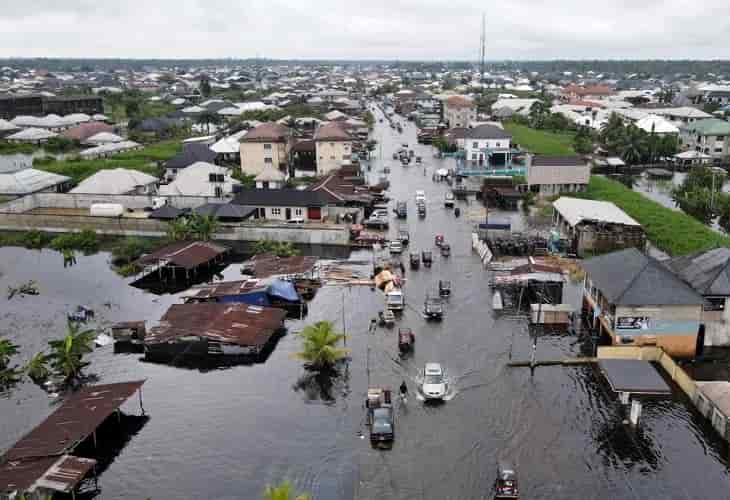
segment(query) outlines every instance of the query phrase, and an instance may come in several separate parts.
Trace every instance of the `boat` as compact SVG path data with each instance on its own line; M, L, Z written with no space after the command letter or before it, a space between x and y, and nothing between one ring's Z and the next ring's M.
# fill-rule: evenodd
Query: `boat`
M410 328L398 328L398 348L401 355L404 355L413 350L414 346L415 336Z
M443 257L449 257L450 255L451 249L449 244L447 243L442 243L441 247L440 248L440 252Z
M378 312L379 320L379 324L382 326L393 326L395 322L395 316L392 310L386 309L388 310Z
M427 296L424 305L424 316L428 319L441 320L443 317L443 301L439 298L431 298Z
M455 197L453 193L452 192L448 192L445 194L444 205L447 208L453 208L454 206L455 201Z
M506 462L500 462L498 465L497 476L494 487L495 499L519 499L519 491L516 471L512 465Z
M437 247L440 247L444 242L444 236L441 234L437 234L435 237L434 242Z
M391 446L394 439L394 417L392 397L392 393L390 389L380 388L368 388L366 403L366 407L368 412L368 424L370 428L370 441L373 446Z
M410 265L411 269L419 269L420 265L420 258L418 253L412 252L409 257L410 259Z
M431 267L432 261L433 261L432 252L430 251L422 251L422 261L425 267Z
M439 280L439 296L444 297L449 297L451 294L451 288L452 286L450 281L444 280Z

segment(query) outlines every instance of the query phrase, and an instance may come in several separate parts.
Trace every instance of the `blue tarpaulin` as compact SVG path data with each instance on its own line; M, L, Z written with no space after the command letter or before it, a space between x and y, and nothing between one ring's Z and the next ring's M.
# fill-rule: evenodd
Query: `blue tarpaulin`
M265 290L259 290L242 294L221 296L219 301L225 303L242 303L261 306L267 306L271 305Z
M292 282L281 280L275 280L268 286L267 293L271 296L285 300L289 302L299 302L300 298Z

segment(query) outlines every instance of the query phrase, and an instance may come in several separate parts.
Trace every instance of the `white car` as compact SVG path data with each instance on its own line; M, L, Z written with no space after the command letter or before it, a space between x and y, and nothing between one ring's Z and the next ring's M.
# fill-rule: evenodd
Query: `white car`
M433 363L426 363L424 368L423 377L422 393L426 400L438 400L442 399L446 396L447 388L444 372L440 364L431 362Z
M415 196L416 202L422 201L425 202L426 198L425 191L421 190L417 190Z
M399 254L403 252L403 245L401 241L399 240L392 240L389 245L389 252L392 254Z

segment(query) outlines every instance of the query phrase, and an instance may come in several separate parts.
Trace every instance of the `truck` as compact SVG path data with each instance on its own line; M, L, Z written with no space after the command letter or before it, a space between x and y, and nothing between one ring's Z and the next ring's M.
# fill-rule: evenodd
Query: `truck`
M404 310L405 304L404 296L402 290L398 288L396 288L386 293L386 306L388 310L396 311L400 311Z
M124 211L124 207L122 204L112 203L92 203L90 207L90 215L100 217L119 217L123 215Z
M376 388L368 388L366 404L368 415L368 424L370 428L370 441L373 446L390 446L394 440L394 416L392 396L392 391L387 388Z

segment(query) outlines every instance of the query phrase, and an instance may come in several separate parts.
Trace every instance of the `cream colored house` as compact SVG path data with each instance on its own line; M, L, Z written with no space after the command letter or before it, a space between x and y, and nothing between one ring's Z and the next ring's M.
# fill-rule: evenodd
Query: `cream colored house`
M540 197L551 196L562 193L581 192L586 189L590 178L590 167L585 160L578 156L554 156L536 155L528 157L526 179L529 189Z
M444 119L448 124L450 128L461 127L467 127L477 119L477 111L476 104L470 99L460 96L451 96L446 99L444 103Z
M338 122L329 122L319 127L314 136L315 146L317 175L321 176L338 169L343 165L350 162L352 155L352 139L349 133Z
M257 176L267 169L272 169L286 174L288 169L291 132L286 126L272 122L262 124L252 129L240 138L240 153L241 169L243 173Z

